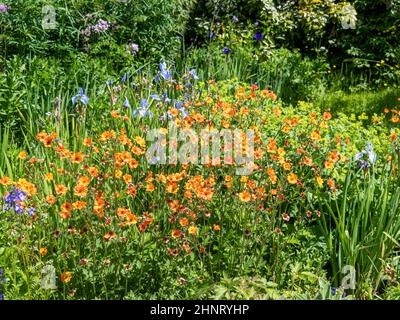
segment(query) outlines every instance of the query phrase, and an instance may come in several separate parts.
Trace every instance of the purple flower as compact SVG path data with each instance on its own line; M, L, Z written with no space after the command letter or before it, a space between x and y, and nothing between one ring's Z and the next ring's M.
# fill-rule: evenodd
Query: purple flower
M366 149L356 154L355 159L358 163L359 167L365 170L369 168L375 163L377 159L377 155L376 154L373 150L373 146L371 143L367 143Z
M124 73L123 78L122 76L121 82L124 83L127 79L127 73Z
M228 48L224 48L223 51L224 54L228 54L232 53L232 50Z
M146 118L144 117L149 116L149 118L152 118L153 114L149 109L148 106L148 100L144 99L142 99L140 104L140 108L135 110L134 109L133 115L135 119L139 114L141 118Z
M165 63L160 63L160 73L163 78L167 81L171 80L171 76L172 77L171 73L167 68Z
M134 43L129 43L131 44L127 44L127 49L128 53L132 55L136 55L138 53L139 49L139 45Z
M237 22L239 21L238 17L234 15L232 18L232 22L236 23Z
M128 108L130 107L129 101L126 97L123 105L123 107Z
M190 76L195 80L198 80L199 78L197 75L196 71L195 69L191 69L189 72Z
M214 31L211 33L207 34L207 36L211 39L217 36L217 35Z
M5 13L9 11L10 7L8 5L4 4L0 4L0 13Z
M254 40L259 41L263 39L263 34L259 31L257 31L253 38Z
M36 209L33 207L32 207L28 210L28 214L31 216L33 216L35 213Z
M85 106L88 104L89 98L83 91L84 90L80 87L78 90L78 94L72 98L72 103L74 107L77 102L78 101L82 102Z
M160 100L160 97L156 94L151 94L150 97L154 100Z

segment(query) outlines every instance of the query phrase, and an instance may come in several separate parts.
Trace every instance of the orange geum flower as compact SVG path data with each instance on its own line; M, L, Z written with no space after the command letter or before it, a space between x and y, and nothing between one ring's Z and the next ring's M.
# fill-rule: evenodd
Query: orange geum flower
M61 210L64 211L68 212L72 210L72 204L68 202L66 202L61 205Z
M331 178L332 179L328 179L327 183L330 189L333 190L335 187L335 181Z
M110 231L106 233L103 238L104 238L105 241L108 241L113 239L116 238L117 235L114 232Z
M9 177L5 176L1 178L0 179L0 184L3 185L7 186L12 184L12 180Z
M311 158L309 157L305 157L303 163L304 161L304 164L308 166L312 166L313 164L313 162Z
M118 208L117 210L117 214L121 219L125 219L127 215L131 213L129 209L123 208Z
M176 229L173 229L171 235L174 239L178 238L181 234L181 231Z
M324 164L325 168L330 170L334 168L334 161L330 160L326 160Z
M71 216L71 215L70 211L61 211L60 215L61 219L66 220L70 218Z
M45 180L48 181L52 181L54 177L53 173L49 173L51 172L47 173L46 173L44 177Z
M221 227L219 225L215 224L213 224L213 230L216 231L220 231L221 229Z
M57 198L52 195L48 195L50 196L46 196L46 201L48 204L52 204L56 203L57 200L55 199Z
M73 209L78 210L84 209L87 205L87 203L83 201L77 201L72 204Z
M393 116L391 119L391 120L393 123L397 123L400 122L400 118L396 116Z
M123 179L126 184L132 183L132 175L128 174L125 174L123 177Z
M90 178L87 176L83 176L78 179L78 184L84 186L88 186L90 183Z
M192 235L196 235L198 231L198 227L196 226L190 226L188 230L188 233Z
M324 182L323 178L322 178L319 176L317 176L316 179L318 186L321 187L323 186Z
M72 273L67 271L65 273L64 271L61 275L61 281L64 283L69 283L71 281L72 277Z
M93 143L91 138L85 138L83 141L83 145L86 146L91 146Z
M42 249L41 247L39 251L41 255L42 256L46 256L48 252L48 249L46 247L42 247Z
M136 136L134 139L137 144L142 147L145 147L146 145L146 140L143 138L139 136Z
M115 110L114 110L110 112L111 116L111 117L115 118L119 118L120 116L119 112Z
M97 167L89 167L87 170L87 171L89 174L90 175L93 177L97 177L98 175L98 171Z
M298 179L297 175L294 173L292 173L288 175L288 179L287 177L289 183L292 184L296 184Z
M292 166L289 162L285 162L282 166L284 170L289 171L291 170Z
M240 193L239 192L239 197L240 201L245 202L249 202L251 199L251 195L248 191L244 191Z
M155 188L153 184L154 183L147 183L146 187L146 191L149 192L153 192Z
M25 151L21 151L18 156L19 159L25 159L27 157L27 153Z
M338 153L337 151L333 151L329 153L330 160L332 160L333 162L337 162L339 159Z
M182 227L185 227L189 224L189 220L186 218L181 218L179 222Z
M319 131L313 131L311 134L310 138L313 140L317 140L317 141L321 140L321 137Z
M331 119L332 117L331 113L329 112L324 112L323 115L323 119L327 121Z
M87 186L81 185L79 184L75 186L73 190L74 191L74 195L75 195L82 198L82 197L86 197L87 193Z
M64 195L68 190L69 189L65 186L61 184L55 186L55 191L57 195Z
M71 155L71 162L74 163L81 163L84 159L85 156L84 155L82 152L77 152Z
M121 223L120 224L121 227L125 227L130 225L134 225L137 224L138 220L138 217L135 215L130 213L128 214L127 214L125 218L126 218L126 221L125 221Z
M169 193L177 193L179 191L179 187L177 183L172 181L171 181L167 183L166 191Z
M389 137L392 142L396 140L397 140L398 134L394 131L392 131L389 136Z

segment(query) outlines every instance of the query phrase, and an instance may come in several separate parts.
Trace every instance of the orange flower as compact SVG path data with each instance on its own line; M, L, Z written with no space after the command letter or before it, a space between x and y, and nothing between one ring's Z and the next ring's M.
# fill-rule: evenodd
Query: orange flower
M178 238L181 234L181 231L176 229L173 229L171 235L174 239Z
M332 117L331 113L329 112L324 112L323 115L323 119L327 121L331 119Z
M179 189L179 187L177 183L172 181L169 181L167 184L166 192L167 191L169 193L177 193Z
M182 227L186 227L188 225L189 221L187 218L181 218L179 222Z
M47 181L52 181L54 177L53 173L46 173L44 179Z
M240 193L239 194L239 199L243 202L249 202L251 199L251 195L248 191L244 191Z
M56 201L56 197L52 196L54 195L48 195L50 196L46 196L46 202L49 204L54 204Z
M60 185L56 185L55 188L56 194L59 195L64 195L68 190L69 189L65 186L61 184Z
M44 247L42 247L42 249L41 247L39 251L41 255L42 256L43 256L47 255L48 251L48 249Z
M288 179L287 177L289 183L292 184L296 184L298 179L298 176L294 173L292 173L288 175Z
M329 170L334 168L334 161L330 160L326 160L324 164L325 168L328 169L329 169Z
M60 215L61 219L66 220L68 220L71 216L71 215L70 211L61 211Z
M220 231L221 229L221 227L219 225L215 224L213 224L213 230L216 231Z
M113 239L116 238L116 234L114 232L110 231L106 233L103 238L104 238L105 241L108 241Z
M146 186L146 191L149 192L153 192L155 188L153 184L152 183L148 183Z
M63 272L61 275L61 280L63 283L67 283L71 281L72 277L72 273L70 272Z
M80 210L86 207L87 203L83 201L77 201L72 204L73 208L73 209L78 210Z
M397 123L400 122L400 118L396 116L393 116L391 119L391 120L393 123Z
M324 180L319 176L317 176L316 179L318 186L321 187L323 186Z
M93 177L97 177L98 175L98 171L97 167L89 167L87 170L87 171L89 174L90 175Z
M129 174L125 174L123 177L124 182L127 184L132 183L132 176Z
M80 185L84 186L88 186L90 183L90 178L87 176L83 176L79 178L78 183Z
M25 151L21 151L18 156L19 159L25 159L27 157L27 153Z
M308 166L312 166L313 162L311 158L309 157L305 157L304 160L304 164L306 164Z
M332 178L328 180L327 183L330 189L333 190L335 187L335 182Z
M73 190L74 190L74 195L75 195L82 198L82 197L86 197L87 193L87 187L83 185L82 185L79 184L75 186Z
M85 157L83 153L79 152L72 154L71 157L71 162L74 163L80 163L84 160L84 156Z
M83 141L83 145L87 146L91 146L92 144L93 143L91 138L85 138Z
M0 184L7 186L8 185L12 184L12 180L9 177L5 176L4 178L3 176L0 180Z
M285 162L283 165L283 169L287 171L290 171L292 167L290 163L289 162Z
M398 136L398 134L394 131L392 131L389 137L392 142L396 140Z
M62 211L66 211L70 212L72 209L72 204L68 202L66 202L61 205L61 209Z
M188 233L192 235L196 235L198 231L198 227L196 226L190 226L188 230Z

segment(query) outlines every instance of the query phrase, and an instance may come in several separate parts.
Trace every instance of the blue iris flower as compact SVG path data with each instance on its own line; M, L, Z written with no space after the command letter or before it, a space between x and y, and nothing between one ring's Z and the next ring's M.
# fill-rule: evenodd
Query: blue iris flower
M31 216L33 216L35 213L36 209L33 207L32 207L28 210L28 214Z
M257 31L253 38L254 40L259 41L263 39L263 34L259 31Z
M150 97L151 98L155 100L160 100L160 99L159 95L155 94L151 94Z
M160 73L163 78L167 81L171 80L172 76L171 72L167 69L166 63L162 62L164 63L160 63Z
M126 97L123 105L123 107L128 108L130 107L129 101Z
M86 94L81 87L78 90L78 94L72 98L72 103L74 107L77 101L83 102L81 103L86 106L88 104L89 98Z
M149 110L148 106L148 102L146 99L142 99L140 103L140 108L136 110L134 110L133 115L136 118L139 114L141 118L146 118L144 117L149 116L150 119L153 115L153 113Z
M190 76L195 80L198 80L199 78L197 75L196 71L195 69L191 69L189 72Z
M127 73L124 73L123 78L122 76L121 82L124 83L127 79Z
M367 143L366 149L356 154L355 159L363 170L365 170L369 168L375 163L377 159L377 155L376 154L373 150L373 146L371 143Z

